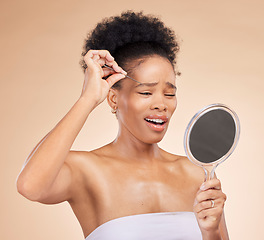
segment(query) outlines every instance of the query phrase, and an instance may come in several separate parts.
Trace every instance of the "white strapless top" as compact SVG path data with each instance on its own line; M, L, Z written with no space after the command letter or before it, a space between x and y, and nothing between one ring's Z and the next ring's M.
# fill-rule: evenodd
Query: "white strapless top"
M104 223L98 227L86 237L86 240L201 240L202 236L195 216L193 212L160 212L158 213L151 213L134 215L122 217L111 220Z

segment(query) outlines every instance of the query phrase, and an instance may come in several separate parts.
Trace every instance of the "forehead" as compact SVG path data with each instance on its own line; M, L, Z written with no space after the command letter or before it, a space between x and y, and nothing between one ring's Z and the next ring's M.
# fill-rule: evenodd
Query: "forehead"
M135 79L144 84L145 83L148 85L156 85L153 83L162 83L162 82L166 83L168 82L172 84L175 84L175 78L176 76L172 65L169 60L163 57L157 56L152 56L143 59L137 60L136 59L134 63L131 64L135 66L133 66L129 75L132 75Z

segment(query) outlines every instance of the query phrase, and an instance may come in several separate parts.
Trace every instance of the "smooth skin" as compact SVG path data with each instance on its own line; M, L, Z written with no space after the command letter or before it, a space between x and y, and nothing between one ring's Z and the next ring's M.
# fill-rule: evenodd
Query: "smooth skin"
M53 204L68 201L81 225L85 237L102 224L110 220L129 215L160 212L194 211L204 239L229 239L224 219L223 211L226 195L222 192L220 181L215 178L204 183L204 173L202 169L193 164L185 157L174 155L167 152L158 147L157 143L164 137L171 117L177 105L175 82L175 74L172 66L168 60L156 55L150 56L133 61L130 65L134 64L133 77L144 84L140 85L125 77L127 73L118 66L108 51L102 50L91 50L83 57L87 65L82 92L79 98L67 114L36 146L27 159L17 180L17 188L22 195L31 200L47 204ZM109 144L90 152L69 150L92 110L107 98L110 108L116 109L116 114L119 124L119 131L115 140ZM167 119L164 129L155 130L145 121L145 117L161 116ZM112 89L113 84L124 78L121 90ZM101 67L105 64L111 67L116 71ZM211 200L215 201L213 209ZM106 80L102 78L109 76Z

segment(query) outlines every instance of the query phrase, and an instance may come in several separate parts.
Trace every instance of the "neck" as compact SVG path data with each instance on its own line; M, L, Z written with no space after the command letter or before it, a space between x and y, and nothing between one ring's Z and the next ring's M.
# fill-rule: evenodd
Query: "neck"
M152 162L156 160L160 157L161 154L160 149L156 143L151 144L142 142L130 134L126 135L122 134L119 132L118 136L116 138L113 142L112 144L116 151L118 155L134 161L147 162Z

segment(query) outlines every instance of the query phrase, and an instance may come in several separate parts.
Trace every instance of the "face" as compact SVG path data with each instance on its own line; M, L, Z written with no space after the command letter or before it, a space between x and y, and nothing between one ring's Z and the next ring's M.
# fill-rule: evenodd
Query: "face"
M175 73L171 64L167 59L159 56L153 56L146 58L139 64L139 62L133 62L135 67L129 75L141 83L139 84L128 78L123 81L121 90L118 90L116 98L117 100L117 109L118 107L117 116L120 127L120 134L127 134L136 139L145 143L156 143L161 141L167 129L171 117L176 108L177 102L176 96Z

